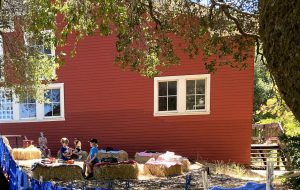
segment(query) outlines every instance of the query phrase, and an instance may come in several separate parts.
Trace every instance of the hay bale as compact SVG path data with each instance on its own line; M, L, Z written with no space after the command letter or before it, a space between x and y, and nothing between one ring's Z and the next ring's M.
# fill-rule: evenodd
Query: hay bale
M189 172L190 170L190 165L191 165L189 160L186 158L182 158L180 161L182 165L182 171L185 172Z
M157 159L159 161L163 161L176 162L180 162L182 165L182 171L184 172L188 172L190 169L190 163L188 159L179 155L175 155L175 153L173 152L168 152L168 150L165 154L161 154Z
M144 172L146 175L148 174L159 177L168 177L182 174L182 166L180 163L174 162L163 162L151 160L149 160L144 166Z
M41 157L42 153L41 153L40 149L37 148L32 145L28 147L24 149L25 148L16 148L12 149L12 153L11 151L12 157L16 160L26 160L41 159Z
M98 158L100 159L104 158L113 157L118 159L118 161L127 161L128 159L128 154L127 152L123 150L117 151L108 151L101 149L98 153Z
M70 165L64 164L57 164L49 165L37 164L32 170L32 177L38 180L41 178L45 181L57 180L58 181L68 181L79 180L83 180L82 172L82 168L79 166L74 164Z
M156 159L163 153L153 153L141 152L137 152L135 155L135 161L139 162L137 163L141 163L143 164L147 162L148 160L152 158Z
M99 164L95 165L94 170L94 178L98 180L113 180L118 179L118 180L137 179L138 177L138 167L137 163L133 162L126 163L126 162L121 163L111 164Z

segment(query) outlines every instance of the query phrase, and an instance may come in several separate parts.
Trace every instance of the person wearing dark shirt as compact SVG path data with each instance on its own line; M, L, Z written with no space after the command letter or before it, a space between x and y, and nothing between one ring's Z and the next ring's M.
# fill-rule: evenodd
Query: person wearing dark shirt
M82 159L82 154L81 145L81 141L77 138L75 138L74 141L75 148L73 152L72 151L72 155L71 158L76 159L80 159L78 160Z
M71 158L72 152L70 148L68 147L69 141L68 139L64 137L65 138L62 138L60 142L61 142L62 146L60 150L60 159L64 160L65 161L70 160Z

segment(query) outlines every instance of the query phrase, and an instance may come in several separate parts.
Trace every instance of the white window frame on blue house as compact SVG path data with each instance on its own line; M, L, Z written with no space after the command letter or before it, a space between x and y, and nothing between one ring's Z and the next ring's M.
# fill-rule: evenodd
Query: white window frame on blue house
M154 80L154 111L153 115L156 116L170 116L191 115L206 115L210 114L210 93L211 79L211 75L209 74L199 74L195 75L187 75L173 76L155 77ZM168 82L171 81L177 81L177 108L176 110L166 111L159 111L159 83L162 82ZM205 94L203 94L204 98L204 108L198 109L192 109L188 110L186 104L187 104L186 96L187 98L186 89L186 84L188 80L204 80L205 82Z
M64 83L52 83L47 86L47 90L52 89L59 89L60 91L60 116L45 116L44 110L44 106L47 101L46 99L45 102L40 102L36 101L36 117L25 118L21 118L20 113L20 104L23 103L19 101L17 97L16 97L13 92L12 98L13 110L13 118L11 119L0 119L0 123L9 123L28 122L36 122L55 121L64 121L65 119L64 97L64 96ZM1 91L7 91L7 89L0 88Z

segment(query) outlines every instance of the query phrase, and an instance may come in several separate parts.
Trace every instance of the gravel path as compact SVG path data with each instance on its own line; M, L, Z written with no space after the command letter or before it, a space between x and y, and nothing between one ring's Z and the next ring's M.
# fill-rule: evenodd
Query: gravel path
M185 187L186 175L177 176L166 178L155 178L144 180L138 180L130 181L130 189L135 190L183 190ZM209 187L215 186L228 187L237 187L245 185L249 180L245 180L231 177L224 175L214 174L208 175ZM199 190L203 189L201 173L201 169L197 169L190 172L192 176L191 184L190 189L193 190ZM72 186L77 186L78 189L82 189L84 185L88 188L97 187L108 188L108 182L101 182L93 180L89 180L82 182L72 182ZM124 181L113 181L113 189L120 190L125 188L126 182ZM287 190L287 188L282 186L275 186L275 190ZM262 181L258 181L258 183L263 183ZM68 186L71 184L63 184ZM251 180L254 181L256 180Z

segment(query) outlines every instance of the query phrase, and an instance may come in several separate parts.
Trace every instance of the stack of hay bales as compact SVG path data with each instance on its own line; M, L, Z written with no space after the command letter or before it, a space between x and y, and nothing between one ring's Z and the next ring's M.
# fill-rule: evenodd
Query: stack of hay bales
M94 178L98 180L113 180L117 179L120 180L137 179L138 177L138 166L136 162L134 161L124 161L126 162L112 163L100 163L95 165L93 171L94 169Z
M148 174L159 177L168 177L182 174L182 164L178 162L162 161L157 161L153 158L149 160L149 161L145 163L144 168L144 172L146 175Z
M36 164L36 165L32 170L32 174L34 178L38 180L41 178L45 181L57 180L58 181L68 181L79 180L83 180L82 172L82 168L79 166L74 164L70 165L64 164L51 164L47 165L41 164Z
M128 159L128 154L127 152L123 150L117 151L107 151L103 149L101 149L98 153L98 158L102 159L103 158L113 157L118 159L118 161L127 161Z
M190 169L190 163L188 159L179 155L175 155L175 153L173 152L166 152L165 154L161 154L156 160L168 161L175 162L180 162L182 165L182 172L188 172Z
M12 149L11 153L13 158L16 160L26 160L41 159L41 157L42 153L41 153L40 149L37 148L32 145L28 147L24 149L25 148L16 148Z
M137 161L137 162L142 164L146 163L149 159L153 158L156 159L161 155L164 153L157 153L159 152L154 153L144 152L137 152L135 155L135 161Z

